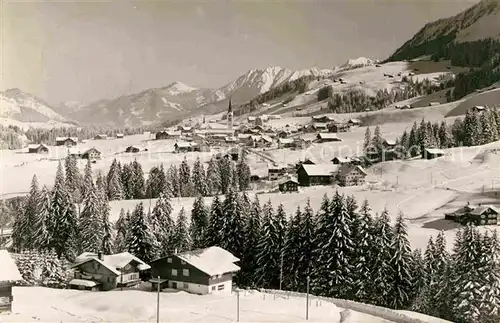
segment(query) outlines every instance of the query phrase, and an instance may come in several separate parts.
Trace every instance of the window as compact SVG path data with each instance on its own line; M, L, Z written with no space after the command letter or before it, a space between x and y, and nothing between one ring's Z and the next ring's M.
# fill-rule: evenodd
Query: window
M188 289L189 288L189 284L187 283L183 283L183 287L184 289Z
M167 263L172 263L172 258L168 257L170 258L167 258Z
M172 269L172 276L177 276L177 269Z
M183 269L183 276L189 276L189 269Z
M212 288L212 291L214 291L216 290L216 286L212 286L211 290Z
M217 288L219 290L223 290L224 288L224 284L220 284L222 285L218 285Z

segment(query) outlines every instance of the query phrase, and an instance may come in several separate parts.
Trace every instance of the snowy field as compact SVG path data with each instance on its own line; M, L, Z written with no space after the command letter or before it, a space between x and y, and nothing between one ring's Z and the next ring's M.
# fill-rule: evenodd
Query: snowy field
M61 290L37 287L14 287L13 292L14 296L13 311L12 315L0 314L0 322L26 322L30 321L45 322L149 322L156 321L156 293L147 291L133 290L101 292L92 292L72 290ZM311 301L309 311L309 320L305 321L305 300L301 298L284 298L256 292L240 293L239 316L241 322L314 322L377 323L392 322L377 317L349 310L349 317L341 322L340 313L345 310L337 307L333 304L325 302L318 303ZM161 292L160 297L160 322L236 322L237 304L236 295L194 295L183 292Z

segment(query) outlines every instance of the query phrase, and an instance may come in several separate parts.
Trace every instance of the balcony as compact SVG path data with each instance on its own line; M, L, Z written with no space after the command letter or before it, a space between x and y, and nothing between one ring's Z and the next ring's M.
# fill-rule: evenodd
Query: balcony
M140 280L139 274L138 272L134 272L134 273L123 274L117 277L117 282L120 284L126 284Z

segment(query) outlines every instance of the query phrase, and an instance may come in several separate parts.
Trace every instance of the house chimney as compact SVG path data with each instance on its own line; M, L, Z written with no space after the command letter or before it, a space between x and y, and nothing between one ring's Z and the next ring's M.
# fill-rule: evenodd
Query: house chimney
M103 261L101 260L103 260L103 256L102 251L98 251L97 255L99 260Z

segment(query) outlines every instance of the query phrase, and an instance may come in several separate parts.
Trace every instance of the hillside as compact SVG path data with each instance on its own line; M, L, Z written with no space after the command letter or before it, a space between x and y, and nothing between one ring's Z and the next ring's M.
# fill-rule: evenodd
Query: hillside
M218 112L227 107L227 101L230 96L235 103L243 103L262 93L266 92L272 88L281 84L292 81L305 75L322 76L330 75L333 71L314 68L305 70L295 71L275 66L264 69L252 69L235 80L219 88L213 89L195 88L177 81L165 87L145 90L139 93L123 96L110 100L102 100L72 111L68 116L84 124L109 124L121 126L132 126L145 125L177 118L183 118L202 107L201 113L210 114Z
M0 93L0 123L4 125L9 124L20 126L41 123L63 125L69 123L70 121L57 112L46 102L41 99L17 89L9 89Z

